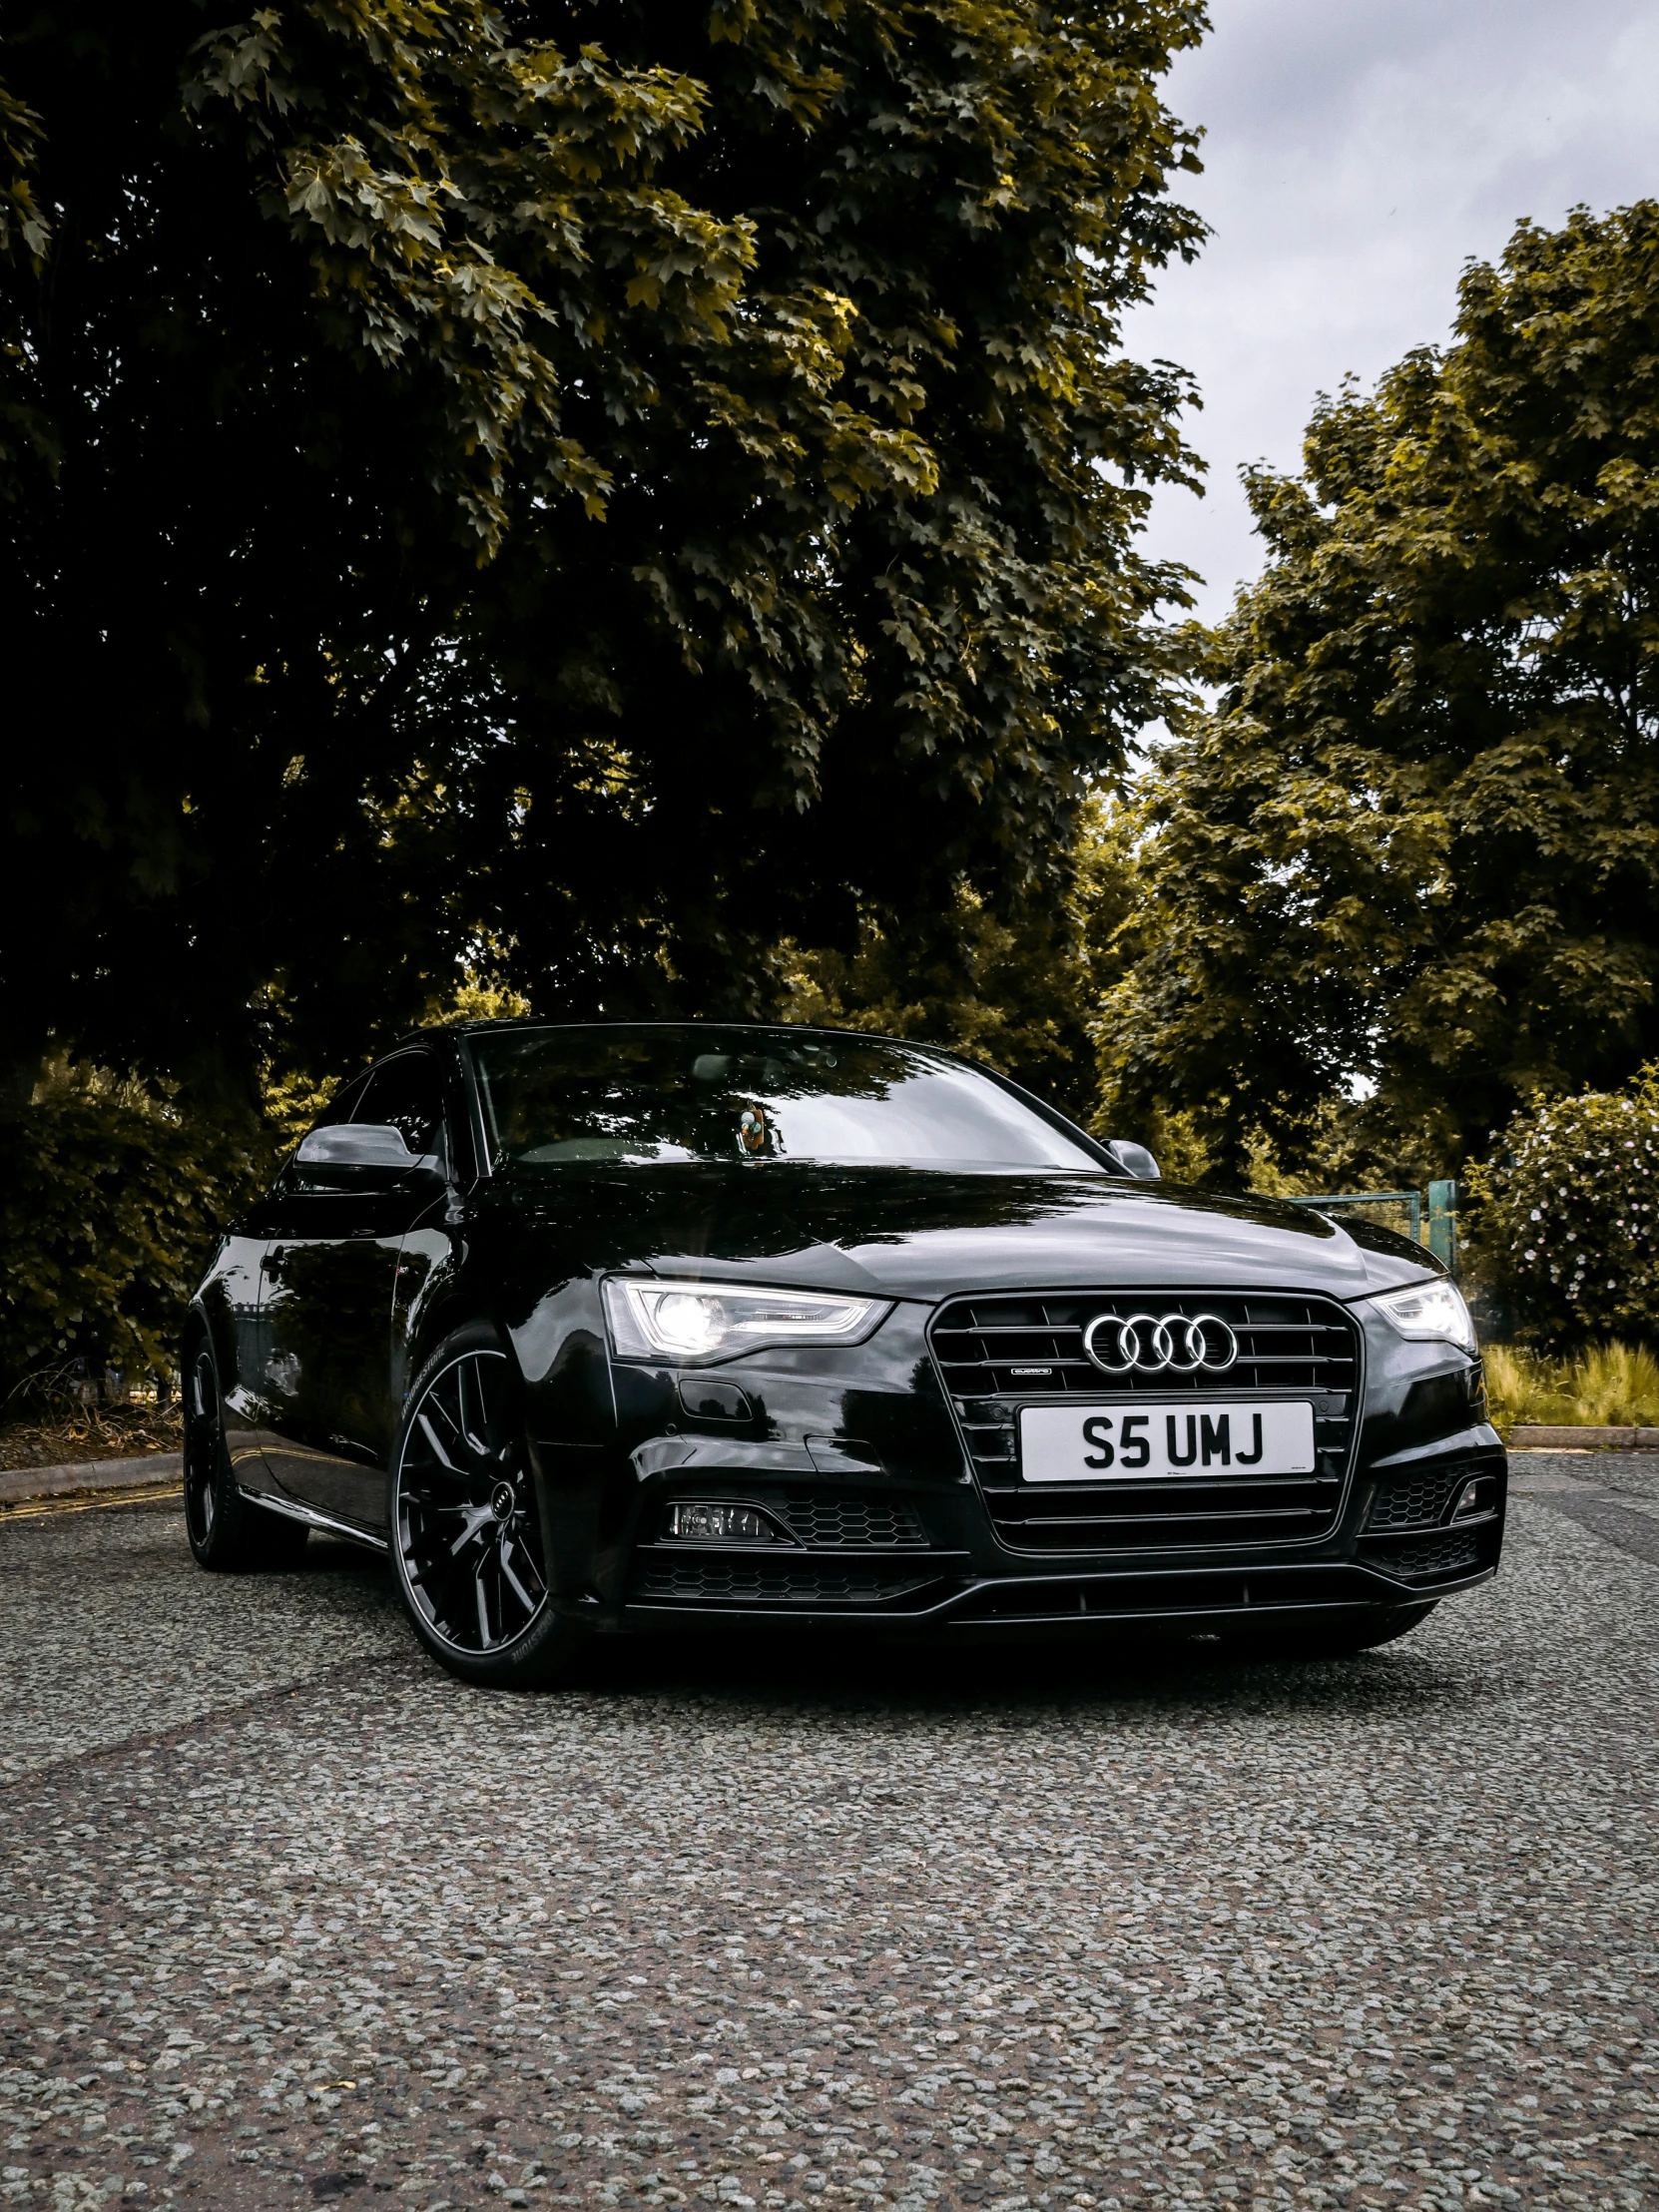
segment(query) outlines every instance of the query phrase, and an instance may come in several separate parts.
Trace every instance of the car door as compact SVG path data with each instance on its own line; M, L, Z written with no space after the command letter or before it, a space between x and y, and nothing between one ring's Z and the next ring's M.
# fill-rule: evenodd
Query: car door
M271 1240L264 1255L261 1333L266 1355L266 1458L273 1480L288 1495L335 1517L375 1530L384 1524L384 1468L398 1413L392 1379L392 1326L398 1262L404 1238L443 1198L430 1173L404 1177L344 1167L305 1171L291 1165L270 1213ZM417 1048L398 1053L376 1067L352 1104L350 1123L397 1127L411 1152L446 1158L441 1071L431 1053Z

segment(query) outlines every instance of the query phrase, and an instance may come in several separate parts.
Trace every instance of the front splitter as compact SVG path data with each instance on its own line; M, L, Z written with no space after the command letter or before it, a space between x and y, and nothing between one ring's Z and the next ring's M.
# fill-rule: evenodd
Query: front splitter
M1256 1568L1092 1575L987 1577L965 1581L923 1606L754 1605L740 1600L706 1599L627 1603L610 1626L651 1632L701 1622L774 1628L801 1627L858 1630L926 1630L1170 1626L1196 1631L1266 1625L1278 1620L1345 1620L1443 1597L1479 1586L1496 1575L1496 1562L1433 1581L1402 1582L1357 1562L1309 1563Z

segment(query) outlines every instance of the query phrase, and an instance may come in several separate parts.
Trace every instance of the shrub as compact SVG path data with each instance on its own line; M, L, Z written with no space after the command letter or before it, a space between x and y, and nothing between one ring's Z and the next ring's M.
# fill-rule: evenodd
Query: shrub
M1525 1110L1510 1122L1492 1159L1468 1175L1465 1229L1480 1278L1521 1339L1559 1347L1620 1330L1659 1336L1659 1065L1649 1065L1623 1091L1558 1098Z
M266 1142L252 1115L241 1128L185 1119L170 1096L132 1079L59 1060L50 1065L30 1104L0 1129L0 1394L11 1400L33 1381L80 1361L95 1375L119 1369L128 1384L171 1374L190 1290L220 1227L251 1198L271 1168Z

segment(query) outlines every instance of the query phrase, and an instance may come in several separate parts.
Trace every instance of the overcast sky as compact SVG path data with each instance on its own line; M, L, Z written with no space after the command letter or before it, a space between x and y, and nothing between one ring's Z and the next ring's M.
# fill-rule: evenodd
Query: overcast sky
M1131 352L1175 359L1198 375L1205 404L1188 431L1209 464L1207 496L1160 494L1150 535L1150 551L1186 561L1206 578L1200 611L1213 618L1261 563L1236 475L1244 461L1295 467L1314 396L1353 370L1369 381L1413 345L1444 338L1464 258L1494 258L1519 216L1553 227L1580 200L1599 210L1659 193L1659 0L1210 0L1215 30L1200 50L1177 63L1165 97L1178 116L1206 127L1205 175L1182 184L1215 235L1198 262L1165 275L1153 303L1132 317L1125 336Z

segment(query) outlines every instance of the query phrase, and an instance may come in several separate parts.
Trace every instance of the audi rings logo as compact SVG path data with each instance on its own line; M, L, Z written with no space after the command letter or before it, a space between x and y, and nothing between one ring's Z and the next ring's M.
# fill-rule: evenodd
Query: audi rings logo
M1083 1334L1083 1348L1092 1362L1106 1374L1120 1376L1132 1373L1223 1374L1234 1366L1240 1353L1232 1327L1217 1317L1206 1314L1190 1317L1170 1313L1159 1318L1145 1313L1122 1318L1103 1314L1089 1323Z

